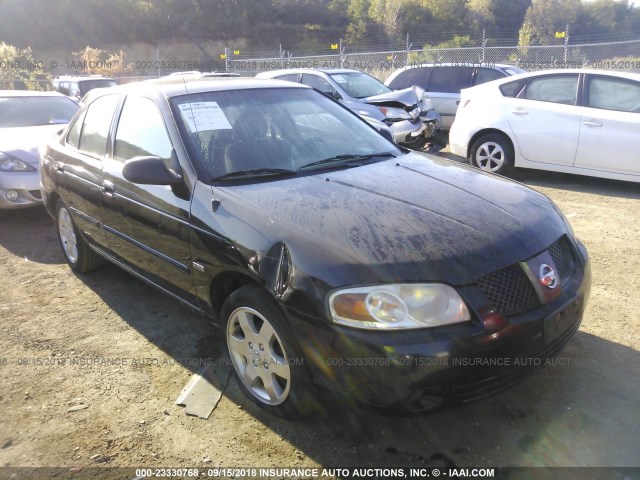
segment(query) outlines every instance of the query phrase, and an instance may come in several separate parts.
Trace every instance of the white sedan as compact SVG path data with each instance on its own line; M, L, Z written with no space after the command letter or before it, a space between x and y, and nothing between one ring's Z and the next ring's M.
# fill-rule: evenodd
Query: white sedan
M470 159L471 164L483 170L505 175L512 167L520 167L570 173L636 182L640 182L640 74L574 69L528 73L495 81L462 91L461 102L449 136L450 149L455 154Z
M0 209L16 209L41 205L39 163L39 148L44 145L58 132L63 129L79 108L75 102L57 92L45 92L0 90Z

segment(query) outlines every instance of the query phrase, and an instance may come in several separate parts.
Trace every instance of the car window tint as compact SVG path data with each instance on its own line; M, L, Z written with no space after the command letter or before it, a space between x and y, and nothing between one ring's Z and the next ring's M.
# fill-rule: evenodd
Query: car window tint
M484 83L498 79L503 78L505 75L498 71L493 69L487 68L479 68L476 78L475 85L479 85Z
M526 79L522 79L520 80L514 81L503 84L499 88L503 96L508 97L515 97L519 94L523 87L526 83Z
M106 95L97 99L88 106L79 142L79 149L85 152L98 155L104 155L106 151L107 140L113 115L116 107L119 101L119 95Z
M431 92L454 93L459 93L461 89L470 87L472 83L472 75L473 69L469 67L434 67L432 72L428 91Z
M288 81L297 82L298 82L298 80L299 74L285 74L287 75L283 75L274 77L275 79Z
M116 133L114 151L114 157L126 160L139 156L155 156L164 159L171 158L173 148L165 126L157 106L152 100L143 97L129 96L126 100L121 114Z
M79 144L80 135L84 119L84 113L82 113L71 126L67 135L66 142L67 144L72 146L78 148Z
M541 77L537 77L530 80L525 88L524 98L532 100L565 104L570 105L575 105L577 97L578 74L572 75L563 74Z
M601 76L595 76L590 78L589 85L588 106L594 108L640 113L640 83L618 78Z
M321 92L326 94L333 95L337 92L335 88L326 80L318 76L310 74L303 74L302 77L301 83L309 86Z
M398 74L388 85L393 89L401 89L408 88L414 85L416 85L426 90L428 90L430 73L432 69L431 67L417 67L408 69Z

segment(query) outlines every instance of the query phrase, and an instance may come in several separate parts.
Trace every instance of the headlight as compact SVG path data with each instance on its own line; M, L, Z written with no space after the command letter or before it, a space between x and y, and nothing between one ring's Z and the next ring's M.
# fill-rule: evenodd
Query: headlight
M465 304L457 292L452 287L442 284L394 284L343 289L335 292L329 296L329 306L332 319L335 323L363 329L377 330L410 329L442 326L470 320L470 314Z
M393 107L384 107L380 106L378 108L388 120L404 120L411 119L410 114L405 110L401 108Z
M36 171L36 169L31 166L23 161L5 153L0 152L0 171L7 172L25 172Z

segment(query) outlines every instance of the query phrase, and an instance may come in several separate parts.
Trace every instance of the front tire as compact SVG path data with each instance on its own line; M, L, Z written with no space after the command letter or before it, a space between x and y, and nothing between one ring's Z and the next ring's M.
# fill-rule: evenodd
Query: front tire
M474 143L471 150L470 159L471 164L485 171L502 175L506 175L514 167L514 155L513 148L510 142L504 135L493 133L482 136Z
M312 386L299 346L284 316L275 302L266 292L256 285L248 285L237 290L230 295L222 307L220 327L224 343L224 350L231 362L236 377L241 388L248 398L270 413L287 418L294 418L308 413L313 404L310 393Z
M77 273L86 273L96 269L102 264L102 258L90 248L86 241L79 232L74 224L69 211L62 201L58 200L55 207L56 228L59 241L67 262L71 269Z

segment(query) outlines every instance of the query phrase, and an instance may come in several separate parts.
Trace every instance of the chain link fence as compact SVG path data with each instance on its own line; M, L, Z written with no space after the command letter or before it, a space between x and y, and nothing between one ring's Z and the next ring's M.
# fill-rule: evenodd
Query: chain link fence
M366 72L382 80L397 68L427 62L481 65L506 64L517 66L529 71L564 68L587 68L634 72L640 72L640 40L614 42L535 46L486 46L455 48L392 49L384 51L350 53L340 45L340 49L334 53L313 55L296 55L283 51L277 56L230 55L228 50L226 64L227 70L251 76L263 71L287 68L350 68Z

